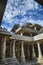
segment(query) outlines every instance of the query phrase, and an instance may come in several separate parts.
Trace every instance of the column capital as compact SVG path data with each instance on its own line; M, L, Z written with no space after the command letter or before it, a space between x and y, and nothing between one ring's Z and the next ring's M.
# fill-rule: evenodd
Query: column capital
M24 43L24 41L21 42Z
M13 40L13 43L17 42L15 41L17 40Z
M37 41L37 44L40 44L41 42L42 41Z
M6 36L2 38L2 43L7 40L7 37Z

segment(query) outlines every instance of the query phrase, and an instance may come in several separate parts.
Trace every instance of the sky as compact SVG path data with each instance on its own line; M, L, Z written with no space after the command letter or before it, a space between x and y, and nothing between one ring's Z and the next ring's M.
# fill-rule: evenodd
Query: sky
M33 0L8 0L7 3L6 7L3 18L2 23L2 27L8 28L7 29L9 32L13 27L15 24L19 24L22 25L27 22L35 24L33 23L35 23L39 24L43 26L43 6L40 5Z

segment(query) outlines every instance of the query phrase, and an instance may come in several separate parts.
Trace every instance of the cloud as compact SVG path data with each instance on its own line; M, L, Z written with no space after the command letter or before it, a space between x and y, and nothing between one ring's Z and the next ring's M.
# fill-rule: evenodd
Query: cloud
M33 0L8 0L5 12L3 18L2 22L2 26L7 27L8 31L10 29L11 31L11 29L14 25L15 23L19 23L21 25L25 23L25 22L38 23L42 25L43 24L42 20L43 22L43 7L41 6ZM40 21L41 21L41 22L40 23Z

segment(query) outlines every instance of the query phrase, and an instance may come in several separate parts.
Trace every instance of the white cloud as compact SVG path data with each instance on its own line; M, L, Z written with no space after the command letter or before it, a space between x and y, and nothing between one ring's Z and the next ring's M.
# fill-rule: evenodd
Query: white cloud
M25 23L25 22L38 23L42 25L43 24L42 21L40 22L40 20L37 21L37 22L31 18L29 19L29 17L28 16L25 16L25 14L28 14L27 11L36 9L37 10L37 9L39 10L40 9L41 10L39 7L39 4L38 3L34 2L34 0L24 0L21 2L21 0L8 0L8 2L7 2L6 10L4 14L3 21L5 21L5 25L3 26L8 27L8 30L10 28L11 29L12 26L14 25L15 23L20 23L22 25L23 23ZM20 14L24 17L20 20L20 19L14 17ZM33 14L33 12L29 12L29 16ZM34 13L36 15L38 11ZM8 23L9 27L6 24L6 23ZM38 15L40 15L40 13L38 13ZM41 15L43 17L43 15ZM40 18L39 18L40 19Z

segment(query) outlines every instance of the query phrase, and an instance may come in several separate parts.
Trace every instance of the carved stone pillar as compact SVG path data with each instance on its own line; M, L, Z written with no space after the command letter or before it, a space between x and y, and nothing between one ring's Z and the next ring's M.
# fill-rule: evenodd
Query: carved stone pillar
M27 47L28 47L27 51L28 49L27 53L28 51L28 60L30 60L30 53L29 44L30 44L29 42Z
M24 43L22 40L21 47L21 62L25 62L25 58L24 49L23 43Z
M2 63L7 63L6 60L5 56L6 50L6 38L5 36L2 40Z
M10 58L12 55L12 42L10 45Z
M40 43L37 43L38 47L38 54L39 58L42 58L41 48L40 47Z
M16 57L15 46L16 39L15 41L14 39L13 44L13 60L15 64L15 65L19 65L18 59Z
M15 44L16 40L14 40L13 45L13 58L15 59L16 58L15 51Z
M34 44L32 44L32 57L35 61L36 58L36 55L34 47Z
M43 63L43 59L40 46L40 43L39 42L37 43L38 47L38 54L39 58L38 56L38 61L39 63Z

